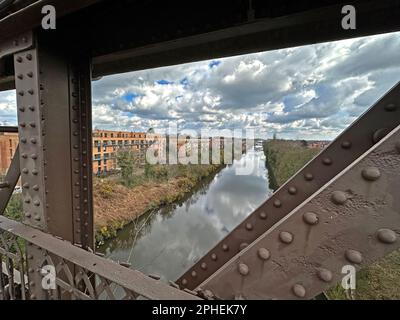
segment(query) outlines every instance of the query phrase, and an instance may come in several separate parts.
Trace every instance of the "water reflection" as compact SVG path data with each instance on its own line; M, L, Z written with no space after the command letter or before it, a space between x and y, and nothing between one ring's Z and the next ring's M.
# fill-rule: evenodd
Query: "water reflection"
M272 190L268 187L268 178L263 151L254 151L249 152L239 160L235 160L233 164L220 171L214 178L200 186L196 192L179 204L156 211L143 216L137 221L120 232L117 238L107 242L100 249L107 257L117 261L130 262L133 268L137 269L147 274L157 274L168 280L173 280L177 278L188 268L192 265L219 241L224 237L267 198L272 194ZM238 168L242 167L250 162L255 165L250 175L242 176L236 174Z

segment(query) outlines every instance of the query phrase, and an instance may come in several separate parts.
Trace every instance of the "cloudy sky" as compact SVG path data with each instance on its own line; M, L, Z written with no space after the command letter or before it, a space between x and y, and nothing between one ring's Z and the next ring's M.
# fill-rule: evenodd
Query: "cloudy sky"
M217 59L181 65L110 76L93 83L93 126L97 128L135 131L146 130L151 127L158 129L167 128L170 123L177 123L179 130L188 129L239 129L252 128L261 137L270 137L276 132L281 138L310 139L332 139L344 129L394 85L400 80L400 33L389 34L253 54L221 59ZM0 124L16 124L15 91L0 93Z

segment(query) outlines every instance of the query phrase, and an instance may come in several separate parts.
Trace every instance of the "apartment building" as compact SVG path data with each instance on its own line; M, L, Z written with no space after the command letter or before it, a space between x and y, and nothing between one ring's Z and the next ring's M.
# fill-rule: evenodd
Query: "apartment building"
M145 152L154 139L153 137L147 137L147 134L143 132L126 132L120 131L98 130L93 130L93 174L105 174L114 172L118 169L117 158L117 154L118 150L129 150L139 153L137 154L144 157Z
M0 133L0 174L5 174L7 171L15 152L18 145L18 134L16 133Z

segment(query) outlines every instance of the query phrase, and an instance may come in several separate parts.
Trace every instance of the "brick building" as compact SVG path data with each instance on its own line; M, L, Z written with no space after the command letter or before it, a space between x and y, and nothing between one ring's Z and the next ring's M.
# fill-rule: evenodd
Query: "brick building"
M130 150L136 152L140 155L144 156L145 152L150 144L152 143L153 139L152 137L147 137L147 134L143 132L126 132L120 131L98 130L93 130L93 174L105 174L118 170L117 161L117 154L118 150Z
M16 133L0 133L0 174L5 174L7 171L15 152L18 145L18 134Z

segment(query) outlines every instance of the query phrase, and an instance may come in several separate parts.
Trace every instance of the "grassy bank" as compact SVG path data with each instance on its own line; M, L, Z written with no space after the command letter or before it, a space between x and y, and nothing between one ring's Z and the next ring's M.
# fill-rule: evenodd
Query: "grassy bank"
M202 181L216 174L222 167L222 165L155 165L153 166L146 166L134 174L128 181L119 177L111 177L104 179L94 179L94 207L96 238L96 243L101 243L105 240L116 236L117 231L147 212L173 203L182 199L189 193Z
M400 252L396 251L374 264L362 270L357 273L357 289L352 299L364 300L375 299L400 299ZM272 186L275 190L283 184L319 152L318 150L308 149L302 142L298 141L273 140L265 143L264 148L267 159L267 165L272 183L276 184ZM339 284L325 293L329 299L342 300L346 300L350 298Z
M213 177L217 172L223 168L223 165L147 165L143 167L136 167L128 178L123 178L119 175L102 178L94 177L93 185L95 236L97 244L101 243L105 240L116 236L117 231L147 212L173 203L181 200L196 188L200 182ZM21 194L14 194L11 199L5 212L5 216L14 220L21 221L23 212L22 205L22 198Z
M317 154L321 150L307 148L304 143L299 141L277 140L271 140L266 143L264 147L266 158L267 156L267 166L270 174L271 188L276 189L282 185L290 178L303 166Z

